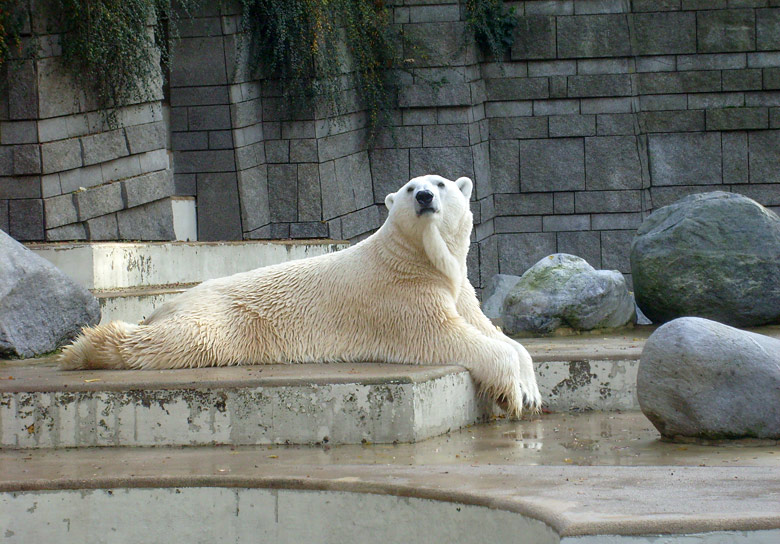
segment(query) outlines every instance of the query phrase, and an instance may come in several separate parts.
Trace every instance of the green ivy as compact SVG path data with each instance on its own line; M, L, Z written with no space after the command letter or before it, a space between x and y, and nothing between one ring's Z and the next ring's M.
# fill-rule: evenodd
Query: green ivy
M280 80L284 95L295 110L302 111L319 102L335 113L344 113L343 92L351 87L356 89L362 107L368 112L371 131L387 123L393 94L387 83L387 71L397 63L394 33L390 23L390 12L382 1L354 0L242 0L243 9L242 26L249 40L249 61L253 75Z
M513 7L507 8L502 0L466 0L466 17L467 23L473 30L476 42L486 55L490 55L498 61L502 60L504 55L511 47L514 42L514 30L518 22Z
M0 69L7 62L15 50L19 55L21 52L21 42L19 34L21 28L21 24L18 7L18 1L12 0L0 0Z
M52 0L64 32L62 38L62 58L67 68L81 81L85 82L93 91L99 107L107 112L111 121L113 109L122 105L152 100L159 89L162 66L166 66L169 61L165 30L174 27L175 19L170 0Z

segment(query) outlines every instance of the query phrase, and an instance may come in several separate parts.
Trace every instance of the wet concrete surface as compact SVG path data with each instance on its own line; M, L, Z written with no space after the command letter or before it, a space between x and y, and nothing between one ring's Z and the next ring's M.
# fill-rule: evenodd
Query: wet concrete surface
M467 428L414 444L375 444L328 446L242 446L127 448L118 447L45 450L0 450L0 484L23 480L54 480L65 477L85 480L102 477L131 478L144 475L241 473L259 466L332 466L355 465L412 466L450 465L475 466L618 466L771 467L780 468L780 445L776 443L759 445L740 443L714 445L680 444L661 441L658 433L641 413L589 412L578 414L545 414L520 421L500 420Z

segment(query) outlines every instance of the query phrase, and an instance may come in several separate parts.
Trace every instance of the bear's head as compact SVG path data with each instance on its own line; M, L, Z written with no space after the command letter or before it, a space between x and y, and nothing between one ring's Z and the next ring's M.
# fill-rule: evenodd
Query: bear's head
M465 272L465 262L473 220L469 205L473 184L469 177L462 177L452 181L437 175L426 175L411 179L396 192L386 196L385 203L389 211L388 221L410 241L420 243L434 264L454 281Z

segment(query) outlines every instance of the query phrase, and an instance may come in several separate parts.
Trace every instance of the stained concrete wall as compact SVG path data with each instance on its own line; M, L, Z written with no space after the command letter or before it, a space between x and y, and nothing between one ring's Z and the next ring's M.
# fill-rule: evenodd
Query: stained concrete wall
M412 176L434 172L450 177L473 176L475 229L469 264L470 279L480 287L495 273L520 274L542 256L558 251L579 254L595 266L629 272L628 247L636 228L650 211L692 192L719 190L739 192L775 209L780 206L780 8L778 0L726 1L567 0L511 2L519 19L513 49L500 64L483 58L475 46L458 0L398 0L392 2L393 20L409 40L402 57L416 59L408 71L398 74L398 108L393 114L393 130L381 134L371 146L367 140L366 117L349 85L340 101L345 110L337 118L325 111L287 113L278 83L252 79L241 56L238 5L205 7L181 24L170 81L170 124L160 123L163 100L148 105L153 117L132 119L118 133L97 129L42 137L40 126L73 124L90 112L86 104L75 111L44 108L53 93L45 78L54 56L27 61L33 79L15 78L4 100L0 125L0 227L23 239L60 239L69 234L85 238L111 237L148 239L142 231L128 237L119 219L151 204L130 200L130 179L150 173L139 171L117 184L105 170L146 157L159 159L155 172L171 172L163 157L167 132L174 161L174 188L165 176L137 182L152 195L176 194L197 196L199 239L284 238L332 237L359 240L379 226L385 215L382 199ZM129 136L147 129L146 150L135 153ZM19 104L23 88L35 88L38 104ZM87 193L74 193L73 177ZM96 140L101 153L86 153Z

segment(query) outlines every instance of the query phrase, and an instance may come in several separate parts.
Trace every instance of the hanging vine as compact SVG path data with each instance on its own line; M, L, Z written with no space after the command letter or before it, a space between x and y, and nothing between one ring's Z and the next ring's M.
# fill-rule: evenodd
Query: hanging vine
M466 21L473 31L476 42L485 54L491 56L498 61L502 60L505 53L510 49L514 42L514 30L518 22L514 12L514 7L507 8L502 0L466 0L465 4L466 12Z

